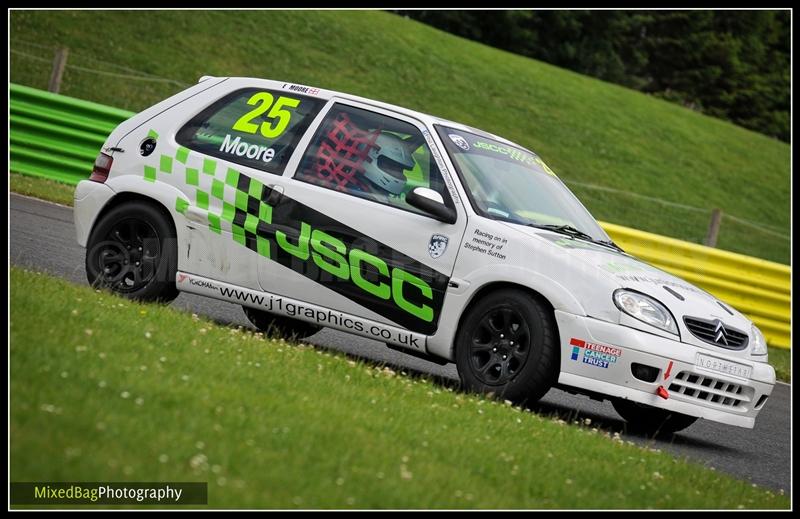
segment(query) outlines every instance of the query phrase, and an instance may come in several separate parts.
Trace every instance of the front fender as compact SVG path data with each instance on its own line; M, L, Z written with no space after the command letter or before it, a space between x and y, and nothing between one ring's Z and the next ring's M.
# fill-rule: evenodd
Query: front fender
M447 292L442 313L436 333L428 338L426 347L430 354L454 360L454 341L462 314L481 290L492 285L511 285L534 291L543 297L556 309L576 315L586 315L584 308L576 297L563 285L554 279L524 267L502 264L491 264L477 268L466 277L470 281L458 280L451 280L460 285L456 288L451 286Z

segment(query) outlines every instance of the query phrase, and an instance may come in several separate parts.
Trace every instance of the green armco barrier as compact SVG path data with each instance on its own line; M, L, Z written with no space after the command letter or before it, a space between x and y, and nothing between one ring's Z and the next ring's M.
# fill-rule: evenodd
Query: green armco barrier
M658 267L682 277L722 299L743 312L762 329L770 345L787 349L791 347L791 292L790 285L791 271L789 266L749 257L608 223L600 222L604 229L627 251ZM10 99L10 170L24 174L49 178L74 185L89 176L95 159L109 133L122 121L135 113L11 83Z
M74 185L89 175L96 157L106 138L119 123L131 117L135 113L12 83L10 87L10 170L23 174L48 178Z

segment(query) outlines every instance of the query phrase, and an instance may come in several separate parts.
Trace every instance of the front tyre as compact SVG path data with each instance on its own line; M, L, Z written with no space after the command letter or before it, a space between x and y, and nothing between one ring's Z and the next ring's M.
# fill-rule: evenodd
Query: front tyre
M530 404L540 399L549 389L555 381L558 373L558 338L552 313L545 304L523 291L514 289L502 289L489 294L469 309L463 318L456 339L456 363L463 388L469 391L488 394L520 404Z
M140 201L128 201L113 207L94 225L87 244L85 265L88 282L94 287L107 288L121 296L135 300L169 302L177 297L178 291L175 285L175 278L177 267L177 244L176 233L169 216L153 204Z
M301 340L311 336L321 330L320 326L278 315L249 307L243 306L244 312L250 322L260 331L272 337L283 338L289 340Z
M699 418L638 403L624 399L615 398L611 402L619 415L626 420L630 429L634 432L644 433L649 436L667 436L687 428L696 422Z

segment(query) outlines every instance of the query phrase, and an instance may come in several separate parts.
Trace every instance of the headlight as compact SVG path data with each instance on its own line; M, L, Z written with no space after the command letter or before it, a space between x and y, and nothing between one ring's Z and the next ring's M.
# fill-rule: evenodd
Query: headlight
M751 328L751 334L753 347L752 351L752 355L766 355L768 352L765 337L756 325L752 323Z
M640 293L618 288L613 294L613 299L616 306L623 312L638 320L673 334L679 335L677 325L672 315L665 306L653 298Z

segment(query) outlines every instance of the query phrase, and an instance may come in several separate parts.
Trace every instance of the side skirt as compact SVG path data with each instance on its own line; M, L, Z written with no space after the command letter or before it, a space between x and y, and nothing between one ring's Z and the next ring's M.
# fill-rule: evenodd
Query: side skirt
M258 291L218 281L213 279L178 271L176 275L176 285L178 290L246 306L325 327L329 327L410 350L408 353L426 353L426 336L400 328L366 319L297 300L263 291Z

